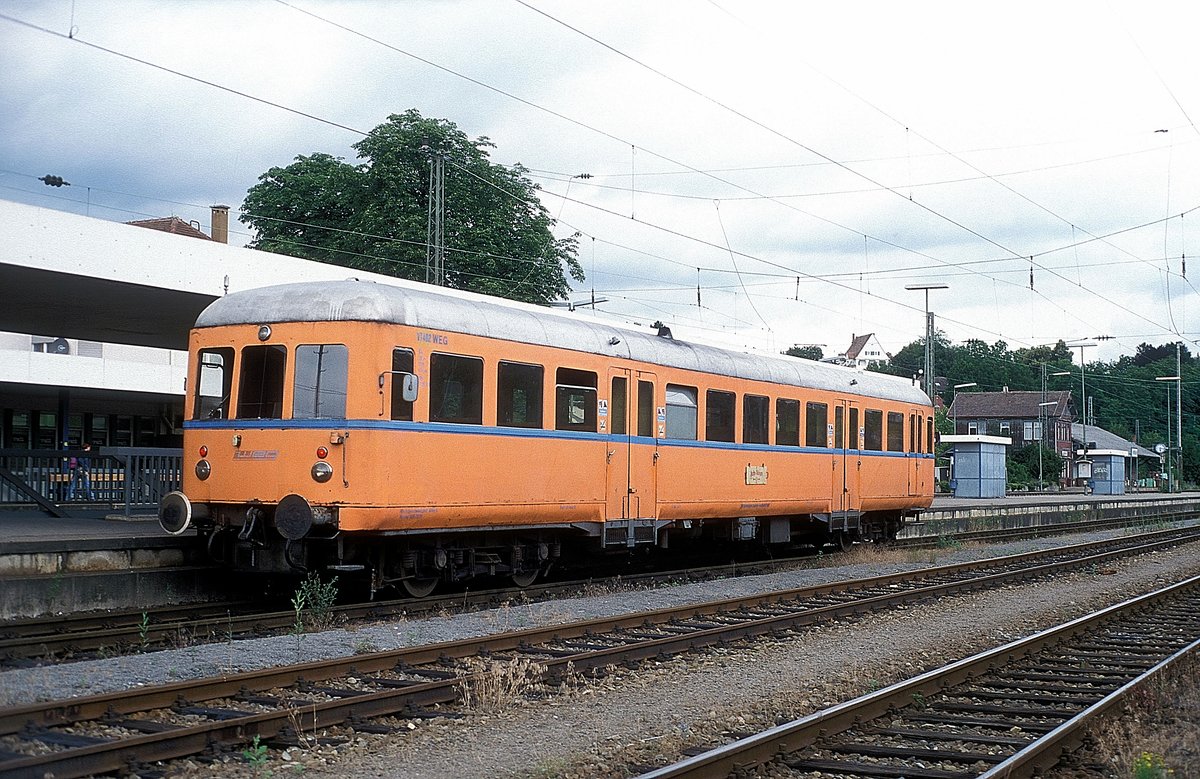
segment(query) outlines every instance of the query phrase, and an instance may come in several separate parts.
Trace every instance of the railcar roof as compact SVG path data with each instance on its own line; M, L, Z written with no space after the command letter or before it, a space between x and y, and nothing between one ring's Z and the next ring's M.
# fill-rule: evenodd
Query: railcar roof
M593 321L531 305L459 292L448 293L419 285L404 286L349 280L337 282L305 282L265 287L232 293L214 301L201 313L195 325L199 328L241 324L332 321L358 321L392 323L560 348L627 359L663 366L749 379L878 397L907 403L929 405L926 396L908 380L884 374L859 371L797 358L749 353L681 341L610 324Z

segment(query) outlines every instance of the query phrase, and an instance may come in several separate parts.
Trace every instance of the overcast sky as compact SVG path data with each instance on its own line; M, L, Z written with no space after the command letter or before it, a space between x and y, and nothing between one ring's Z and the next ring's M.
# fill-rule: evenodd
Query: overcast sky
M561 234L582 233L580 258L588 277L573 298L605 297L598 310L626 322L668 321L678 336L781 350L793 344L820 344L828 355L845 350L854 334L873 332L892 353L923 334L925 294L905 285L948 284L928 296L939 327L952 342L1004 340L1011 347L1113 336L1086 350L1087 361L1132 353L1141 342L1195 341L1200 333L1200 258L1183 273L1186 254L1200 255L1200 7L1190 2L829 2L466 0L459 2L352 2L51 0L0 4L0 198L121 221L174 214L209 229L209 204L238 206L261 172L315 151L353 158L351 145L390 114L413 108L495 142L492 161L528 167ZM72 186L52 190L36 178L62 175Z

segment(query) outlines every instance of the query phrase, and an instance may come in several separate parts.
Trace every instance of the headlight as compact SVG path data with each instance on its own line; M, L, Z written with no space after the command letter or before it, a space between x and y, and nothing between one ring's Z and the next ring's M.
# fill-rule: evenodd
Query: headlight
M318 461L312 466L311 473L313 479L321 484L327 482L332 478L333 472L332 466L327 463L322 461Z
M207 479L211 473L211 466L207 460L202 459L197 462L195 469L195 474L202 481Z

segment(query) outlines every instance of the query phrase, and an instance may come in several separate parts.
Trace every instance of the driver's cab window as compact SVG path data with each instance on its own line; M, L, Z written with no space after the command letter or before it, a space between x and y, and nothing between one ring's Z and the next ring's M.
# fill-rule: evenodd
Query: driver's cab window
M209 419L224 419L229 417L229 403L232 384L234 350L230 348L202 349L198 355L194 385L193 408L192 419L198 420Z

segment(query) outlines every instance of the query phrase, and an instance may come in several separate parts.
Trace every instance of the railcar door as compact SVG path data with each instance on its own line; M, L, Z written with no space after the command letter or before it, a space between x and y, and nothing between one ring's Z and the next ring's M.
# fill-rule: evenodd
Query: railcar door
M909 428L909 443L906 455L908 466L908 496L918 496L924 493L925 487L924 476L921 466L923 462L924 446L924 439L922 435L922 421L924 417L921 409L912 409L909 414L908 422Z
M609 371L609 394L607 410L608 440L607 454L607 519L652 518L656 516L656 461L657 447L655 393L655 376L651 373L626 369L614 368Z
M862 431L859 422L859 409L856 403L850 400L837 400L834 405L834 415L832 428L833 439L830 443L834 450L834 465L833 469L834 485L834 510L843 512L854 511L859 508L860 461Z

